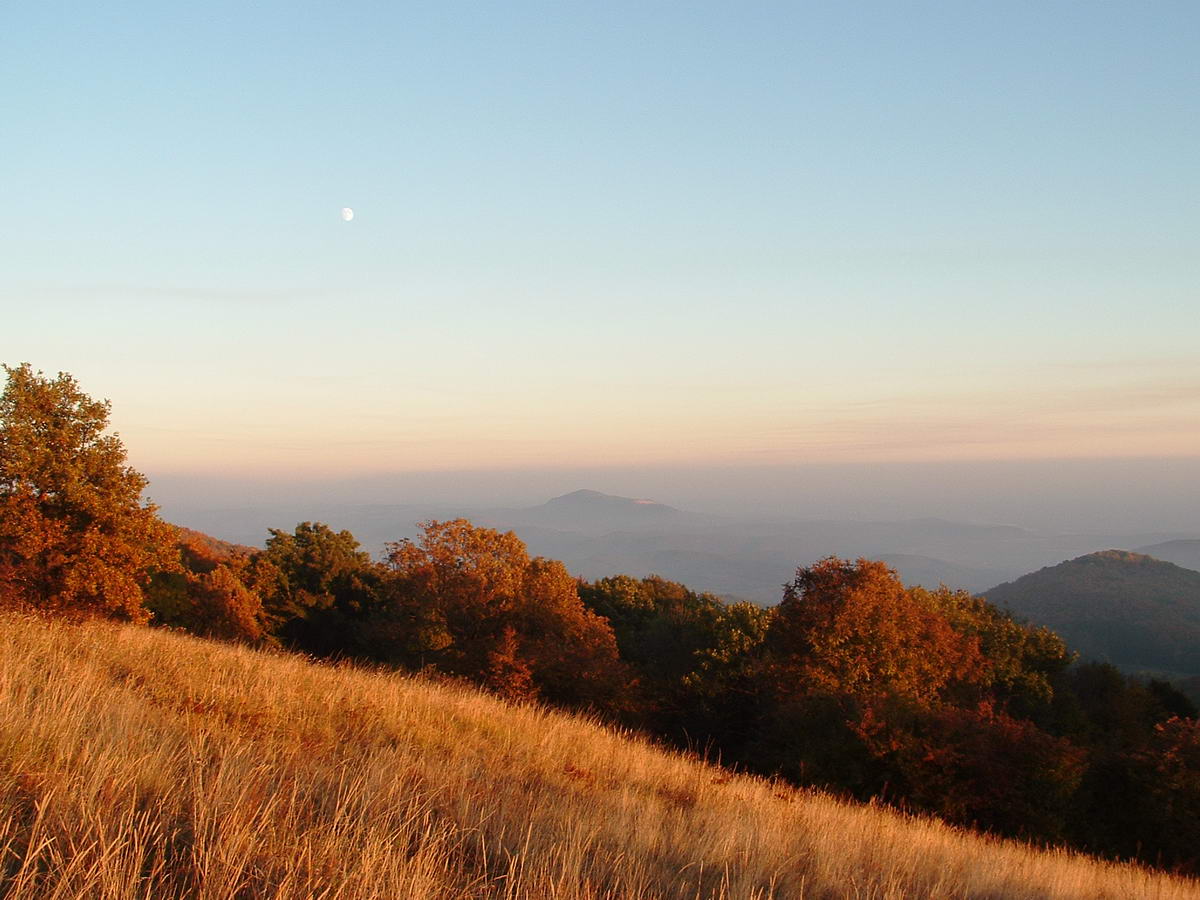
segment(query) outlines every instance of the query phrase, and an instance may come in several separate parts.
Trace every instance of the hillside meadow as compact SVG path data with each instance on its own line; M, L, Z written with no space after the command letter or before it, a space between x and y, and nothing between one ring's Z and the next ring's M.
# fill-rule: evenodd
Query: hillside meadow
M9 900L40 898L331 898L900 898L1200 898L1196 882L1056 850L1041 850L729 772L588 720L534 706L515 706L470 689L379 671L314 663L301 656L257 651L142 627L95 622L76 624L9 614L0 618L0 895Z

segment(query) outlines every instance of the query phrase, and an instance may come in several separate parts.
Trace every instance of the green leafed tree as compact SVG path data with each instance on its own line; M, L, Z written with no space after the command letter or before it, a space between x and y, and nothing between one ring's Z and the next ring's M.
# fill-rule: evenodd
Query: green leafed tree
M0 603L80 615L103 615L145 622L142 589L152 570L168 570L178 566L172 528L157 517L154 505L141 501L147 478L126 464L126 450L117 434L108 433L110 404L84 395L74 378L63 372L52 379L26 365L4 368L8 378L0 402Z
M246 580L262 597L266 617L276 636L286 644L320 655L356 652L353 636L357 622L372 611L377 602L381 570L348 530L336 531L321 522L301 522L292 533L272 528L265 552L252 560Z
M610 620L622 659L635 669L641 687L639 724L685 742L700 734L719 742L727 752L739 744L755 711L754 661L773 613L748 603L726 603L713 595L690 590L686 586L654 575L641 579L620 575L579 584L579 596L591 611Z

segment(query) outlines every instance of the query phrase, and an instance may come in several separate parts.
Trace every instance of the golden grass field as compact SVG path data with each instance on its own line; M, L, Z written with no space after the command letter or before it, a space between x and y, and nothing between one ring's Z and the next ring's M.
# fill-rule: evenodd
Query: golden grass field
M0 898L42 898L471 898L1167 898L1200 897L1198 883L1057 851L1048 852L727 772L578 717L531 707L513 707L477 692L388 673L314 664L300 657L259 652L144 628L100 623L73 625L10 615L0 618Z

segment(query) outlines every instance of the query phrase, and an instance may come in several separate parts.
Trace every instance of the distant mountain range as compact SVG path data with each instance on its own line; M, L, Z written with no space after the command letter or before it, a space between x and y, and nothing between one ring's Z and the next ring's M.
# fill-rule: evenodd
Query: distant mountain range
M829 555L881 559L893 566L907 583L935 587L941 583L975 592L1070 557L1113 546L1178 543L1179 534L1050 534L1007 525L963 523L931 518L896 521L868 521L730 518L691 512L650 500L579 490L531 507L503 508L393 504L296 506L281 504L249 509L175 511L173 520L232 541L262 545L268 527L291 529L298 521L317 520L352 531L366 549L377 554L386 542L414 536L419 520L465 517L481 525L517 532L533 553L563 560L571 571L589 579L620 573L640 576L655 573L698 589L766 604L778 603L782 585L793 577L796 569Z
M1140 670L1177 679L1200 675L1200 573L1144 554L1110 549L1082 556L1032 573L983 592L989 600L1033 622L1050 627L1085 658L1107 661L1129 670Z

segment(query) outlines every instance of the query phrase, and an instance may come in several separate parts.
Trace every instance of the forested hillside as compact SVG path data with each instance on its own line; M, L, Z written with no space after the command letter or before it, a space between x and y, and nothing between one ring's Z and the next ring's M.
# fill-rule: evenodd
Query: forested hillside
M1180 675L1200 675L1200 573L1138 553L1114 550L1081 556L990 589L985 594L990 601L1057 632L1084 657L1127 667Z

